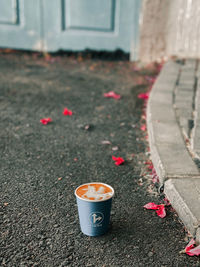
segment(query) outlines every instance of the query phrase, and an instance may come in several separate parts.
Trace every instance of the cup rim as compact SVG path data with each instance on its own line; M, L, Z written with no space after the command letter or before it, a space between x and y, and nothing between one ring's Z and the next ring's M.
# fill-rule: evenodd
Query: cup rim
M114 196L115 192L112 186L109 185L105 183L99 182L88 182L90 183L86 183L82 184L76 188L74 193L76 197L80 199L81 200L88 202L101 202L106 201L110 199ZM90 184L100 184L105 185L105 186L110 188L112 191L112 195L110 197L103 200L93 200L81 198L81 197L77 195L77 190L81 187L85 185L89 185Z

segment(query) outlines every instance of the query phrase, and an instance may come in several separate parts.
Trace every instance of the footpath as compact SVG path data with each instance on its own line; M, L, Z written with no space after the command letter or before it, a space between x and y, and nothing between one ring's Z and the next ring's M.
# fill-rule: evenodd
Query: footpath
M200 68L198 60L188 60L184 61L179 61L175 62L171 61L165 64L156 82L153 87L148 103L147 116L147 121L149 138L152 160L157 173L164 192L186 227L195 238L197 243L200 244Z
M103 60L64 55L45 56L35 53L10 52L6 54L0 52L0 221L0 267L7 267L119 267L196 267L200 266L199 257L178 253L185 248L191 238L180 221L176 213L170 206L166 207L167 213L166 218L161 218L153 211L144 209L144 205L150 202L158 204L163 203L152 181L152 174L145 162L149 161L149 146L147 136L144 110L144 100L137 98L139 94L145 94L150 86L144 76L155 77L157 73L147 69L138 69L136 64L126 61ZM151 107L152 124L148 123L149 130L153 127L154 138L161 138L159 147L155 147L159 153L164 169L159 166L153 158L155 165L165 184L165 190L173 205L174 187L185 180L186 186L180 193L190 192L199 181L198 167L184 146L183 136L177 123L171 128L166 127L164 121L159 128L160 134L155 137L154 113ZM78 215L74 191L80 184L97 181L111 185L115 191L112 208L110 229L107 234L97 237L87 237L80 231ZM162 103L156 114L165 116L171 126L170 116L174 111L172 106L167 106L173 93L166 93L162 101L162 93L168 89L163 82L160 97L153 97L168 68L166 64L153 89L150 102L156 100ZM176 168L170 169L164 163L160 148L171 132L176 140L171 145L174 149L177 142L182 142L183 148L173 150L177 155L166 153L169 158L180 173L174 172ZM177 67L184 69L184 65L171 62L171 77L166 77L165 81L171 84ZM121 95L120 99L107 98L103 95L111 91ZM124 164L117 166L111 157L121 157L125 160ZM197 204L198 199L192 190L188 195ZM46 124L42 124L40 119L49 118ZM184 164L179 163L179 156L183 156ZM198 144L193 133L194 146ZM184 174L193 174L189 178ZM188 107L189 100L184 105ZM178 174L185 175L179 178ZM199 105L195 104L195 110Z

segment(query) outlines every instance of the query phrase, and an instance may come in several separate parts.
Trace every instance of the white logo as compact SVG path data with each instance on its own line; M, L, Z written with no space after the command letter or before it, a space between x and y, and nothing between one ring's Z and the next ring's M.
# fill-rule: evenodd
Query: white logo
M90 221L93 225L97 225L101 224L102 220L103 222L104 217L103 213L99 212L94 212L90 214Z

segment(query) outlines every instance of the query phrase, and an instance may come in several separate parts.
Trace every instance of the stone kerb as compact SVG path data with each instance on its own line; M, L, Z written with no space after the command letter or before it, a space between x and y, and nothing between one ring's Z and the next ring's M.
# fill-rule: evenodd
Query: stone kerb
M150 147L152 159L154 166L162 184L169 178L175 178L193 176L200 177L199 171L189 154L185 146L185 143L176 118L173 101L175 88L178 82L181 65L172 61L166 63L153 88L148 102L147 113L147 124L149 136Z
M164 192L186 227L196 239L196 243L200 245L200 178L200 172L192 158L191 154L186 146L184 132L189 135L190 134L188 124L189 119L194 119L195 123L194 132L192 141L193 145L197 152L200 151L199 139L200 135L200 116L200 85L197 86L197 91L195 91L195 61L191 61L183 66L180 64L170 61L165 65L152 89L148 103L147 110L147 124L152 161L161 183L164 184ZM196 109L195 118L193 117L194 105Z
M192 144L192 148L196 154L196 156L200 161L200 71L198 71L197 78L198 79L197 86L197 90L195 102L195 112L194 129L192 138L191 142Z
M172 179L168 180L165 184L165 193L171 204L175 209L177 212L180 218L184 223L186 227L193 236L196 237L196 241L199 245L200 241L200 211L199 207L200 201L200 179L182 178L184 179Z

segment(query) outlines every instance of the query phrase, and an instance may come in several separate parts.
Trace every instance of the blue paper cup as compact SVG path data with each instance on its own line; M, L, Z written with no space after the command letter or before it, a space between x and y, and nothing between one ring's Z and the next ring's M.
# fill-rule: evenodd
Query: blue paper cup
M78 207L79 219L81 230L85 235L92 236L97 236L105 234L108 230L109 226L112 198L114 195L114 189L109 185L103 183L95 182L90 182L92 183L83 184L77 188L76 187L75 193ZM81 197L77 194L77 190L81 187L85 185L90 185L93 184L98 184L106 187L110 189L111 191L110 196L103 200L92 200Z

